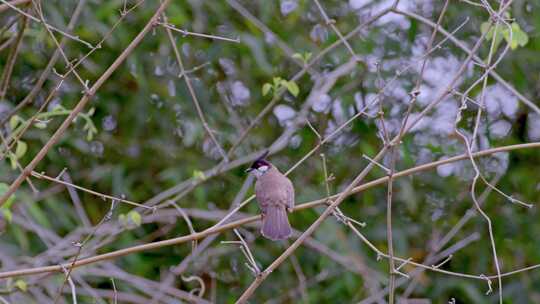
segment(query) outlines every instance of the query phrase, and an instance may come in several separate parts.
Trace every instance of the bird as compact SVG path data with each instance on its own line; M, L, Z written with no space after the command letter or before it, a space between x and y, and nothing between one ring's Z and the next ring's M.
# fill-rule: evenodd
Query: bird
M294 188L292 182L273 165L265 159L266 153L252 163L252 165L245 171L254 173L257 180L255 184L255 195L262 214L262 221L261 234L266 238L275 241L280 240L284 240L290 237L292 233L292 229L289 223L287 212L291 212L295 202Z

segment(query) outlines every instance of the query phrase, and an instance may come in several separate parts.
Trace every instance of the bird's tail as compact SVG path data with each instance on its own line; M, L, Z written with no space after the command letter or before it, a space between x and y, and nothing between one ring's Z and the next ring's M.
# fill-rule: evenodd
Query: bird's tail
M262 220L262 227L261 232L263 236L269 239L274 240L282 240L286 239L291 236L292 232L291 226L288 221L287 213L285 207L277 206L270 206L264 211L266 211Z

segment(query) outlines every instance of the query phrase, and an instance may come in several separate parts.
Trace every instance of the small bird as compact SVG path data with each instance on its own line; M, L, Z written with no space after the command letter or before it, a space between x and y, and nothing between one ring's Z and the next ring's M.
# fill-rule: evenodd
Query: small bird
M261 232L263 236L271 240L284 240L291 236L292 230L287 217L287 212L291 212L294 205L294 190L292 182L275 167L269 162L264 159L267 153L255 161L245 172L253 172L257 180L255 186L255 194L262 213L262 225Z

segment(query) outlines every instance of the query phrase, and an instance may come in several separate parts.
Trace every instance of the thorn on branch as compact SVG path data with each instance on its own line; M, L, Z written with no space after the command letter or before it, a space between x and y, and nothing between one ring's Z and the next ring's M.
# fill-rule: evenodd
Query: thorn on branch
M112 200L111 201L111 206L109 210L104 219L106 221L110 220L112 217L114 208L115 208L117 202L118 201L114 199Z
M363 154L362 157L366 159L370 162L376 165L382 169L388 174L391 174L391 170L386 167L378 162L367 156L368 155Z
M408 258L407 260L402 262L399 266L394 269L397 271L399 271L403 266L407 264L411 261L412 261L412 258Z
M488 289L485 294L486 295L488 295L492 293L493 291L492 286L492 282L488 277L483 274L481 274L480 277L481 277L486 280L486 281L488 285Z
M473 65L475 65L483 69L487 69L487 65L485 63L476 61L473 61Z
M201 286L190 291L191 296L194 292L200 291L199 292L197 296L197 297L201 297L204 295L206 288L203 280L198 276L193 275L188 277L181 276L182 280L185 282L197 281L200 285Z
M399 271L396 269L391 273L395 274L400 275L408 279L411 277L409 275Z
M438 264L436 265L435 265L430 266L434 269L438 269L452 259L453 255L449 255L447 258Z
M67 170L67 169L65 166L55 178L57 179L61 179L61 178ZM44 171L43 173L40 174L44 175Z
M522 200L517 199L512 196L509 196L510 202L513 203L521 205L530 209L531 208L535 205L527 203L520 201Z
M58 72L57 71L55 68L52 68L53 73L59 77L59 78L64 79L65 79L65 74L61 74Z
M342 224L348 225L351 223L353 223L361 227L365 227L367 225L363 222L360 222L353 219L347 216L337 207L336 207L334 211L332 213L336 218L338 221L344 223Z

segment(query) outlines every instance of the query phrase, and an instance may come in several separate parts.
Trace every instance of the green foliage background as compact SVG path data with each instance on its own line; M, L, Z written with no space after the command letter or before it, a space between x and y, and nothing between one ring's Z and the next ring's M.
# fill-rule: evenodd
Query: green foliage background
M35 170L54 176L66 167L76 185L141 202L218 164L220 159L204 131L182 78L164 29L157 25L92 99L90 106L95 109L90 118L98 131L88 141L84 118L76 121ZM191 31L241 39L239 44L174 33L187 69L199 68L189 73L207 121L226 151L241 132L271 99L271 94L263 96L261 88L275 77L288 79L302 68L263 32L224 1L174 1L166 11L170 23ZM442 177L434 169L395 181L394 238L396 255L420 261L430 249L473 205L469 195L470 175ZM355 94L363 96L377 91L377 77L387 80L395 75L395 68L383 68L379 76L368 67L374 63L409 62L414 46L431 35L431 28L410 18L401 19L409 25L401 28L397 23L375 23L349 42L362 59L353 73L340 79L329 93L348 118L354 114ZM539 208L525 209L492 192L485 203L485 211L492 217L500 263L505 272L540 263ZM299 0L297 9L283 16L279 1L241 1L242 5L296 53L314 55L339 39L325 24L313 2ZM496 71L529 99L538 105L540 53L540 3L533 1L513 1L510 12L528 38L528 43L509 52ZM34 196L26 183L19 189L9 209L15 218L27 219L63 238L82 225L67 192L46 181L32 179L43 195ZM374 119L363 117L354 121L342 137L321 148L334 178L329 185L333 193L343 189L368 163L361 155L373 156L382 146ZM329 278L308 288L309 303L354 303L371 295L362 276L304 245L295 254L308 281L327 270ZM233 303L254 278L245 266L241 250L218 241L237 239L232 231L221 234L209 250L190 265L185 274L201 276L208 285L216 277L218 303ZM2 108L12 108L26 96L56 48L42 25L32 22L24 34L22 46ZM92 84L125 48L155 11L159 1L147 1L134 11L77 71ZM487 283L426 271L412 296L443 304L455 297L457 303L496 303L496 290L486 297ZM535 149L511 152L497 186L506 193L533 204L538 203L540 153ZM342 205L343 213L367 225L360 231L381 250L386 252L386 187L379 187L351 196ZM247 177L242 166L207 180L177 203L188 210L227 210ZM316 231L314 238L339 253L378 272L380 287L386 287L388 262L377 258L361 241L334 218L330 218ZM454 243L478 231L479 239L456 253L443 269L474 274L494 274L486 221L476 214L455 238ZM121 257L113 262L130 273L158 282L170 267L178 264L192 250L189 243ZM150 214L142 213L142 226L130 226L94 254L104 253L138 244L190 234L179 214L173 226L166 220L147 222ZM447 135L432 136L428 145L415 140L422 130L406 136L400 148L399 171L424 162L419 153L429 152L428 160L463 153L463 143ZM90 43L98 42L118 19L123 1L88 1L74 33ZM48 248L39 235L3 215L0 239L0 252L15 257L35 257ZM470 18L456 36L471 46L480 34L480 27L490 17L481 9L452 0L441 26L450 31ZM321 160L316 153L290 175L297 191L297 204L326 196ZM505 303L532 303L540 301L540 275L536 269L503 279ZM253 304L277 298L298 285L298 278L290 262L285 262L255 293ZM271 112L240 146L233 159L270 145L285 129ZM296 132L294 143L270 158L284 172L319 142L307 125ZM486 135L490 147L528 142L533 112L521 103L511 123L510 133L502 138ZM344 1L321 1L342 32L347 33L368 17L369 4L363 12L355 12ZM18 161L26 165L54 132L65 116L54 116L44 128L32 127L22 138L29 148ZM263 269L284 251L287 244L263 239L256 228L246 227L253 237L250 248ZM76 5L75 1L45 1L43 5L48 22L64 29ZM94 225L109 211L110 202L79 191L85 210ZM81 86L70 76L53 102L71 110L81 96ZM287 93L281 103L298 111L314 85L310 75L296 81L300 91L297 97ZM330 71L349 60L350 54L343 45L322 58L315 68L320 71ZM232 82L241 81L251 94L245 105L230 105L217 88L221 83L230 99ZM59 79L52 73L34 102L17 114L23 119L30 118ZM294 228L303 232L324 209L318 207L289 215ZM323 135L336 120L334 111L310 114L310 121ZM410 6L429 20L436 21L443 3L437 0ZM432 56L453 56L462 61L466 55L449 41ZM89 51L84 45L70 40L64 49L69 58L77 58ZM9 184L18 174L7 159L0 165L1 181ZM402 74L398 85L389 89L411 91L417 72ZM107 277L88 276L90 286L111 289ZM196 231L201 231L217 222L191 216ZM327 40L314 41L310 32L317 23L326 31ZM116 222L133 207L119 203L110 222ZM465 88L481 75L479 68L467 74L460 88ZM397 101L390 92L383 105L388 116ZM176 286L187 291L197 286L177 278ZM0 14L1 26L17 14L9 10ZM7 294L30 301L32 297L19 289ZM118 290L139 293L125 282L117 281ZM280 298L283 303L298 303L306 300L298 296ZM8 50L0 52L0 69L5 68ZM374 169L365 180L385 176L381 170ZM254 202L242 211L253 214L260 212ZM490 43L485 43L478 56L487 57ZM90 297L80 296L79 303L94 303ZM67 69L61 61L55 67L59 74ZM494 179L496 170L485 170L487 178ZM167 225L169 230L162 234L153 233ZM462 127L470 129L473 121L467 119ZM476 112L469 108L466 117L473 117ZM3 40L17 32L5 32ZM84 268L74 271L84 276ZM470 95L479 94L479 86ZM52 277L60 282L61 274ZM486 168L489 157L481 165Z

